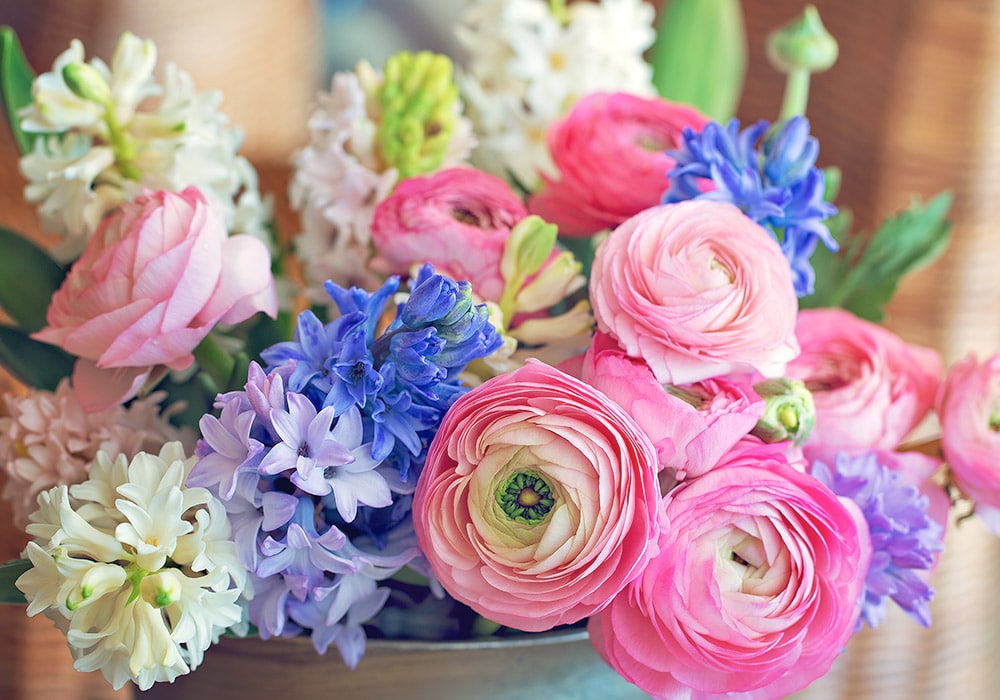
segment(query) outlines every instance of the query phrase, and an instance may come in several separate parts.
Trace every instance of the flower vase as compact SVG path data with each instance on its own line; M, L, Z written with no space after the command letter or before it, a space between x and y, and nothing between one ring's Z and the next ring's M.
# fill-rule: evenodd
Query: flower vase
M274 639L264 641L257 638L225 638L206 652L204 663L194 673L177 678L172 684L158 683L145 692L136 692L136 700L169 700L173 698L239 698L243 700L280 697L383 698L406 698L410 700L461 700L502 697L513 693L520 697L544 697L548 700L629 700L649 697L620 677L599 658L583 630L525 635L513 638L455 642L431 642L372 640L356 670L347 669L334 647L325 655L318 655L308 638Z

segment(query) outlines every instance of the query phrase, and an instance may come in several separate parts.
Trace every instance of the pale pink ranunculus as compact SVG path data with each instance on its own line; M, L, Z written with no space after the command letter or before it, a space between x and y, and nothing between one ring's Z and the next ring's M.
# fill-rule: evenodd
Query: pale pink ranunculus
M941 379L942 365L940 355L932 349L907 343L890 331L840 308L805 309L798 314L795 332L802 352L786 367L786 377L803 381L812 393L817 419L809 442L840 447L866 447L890 450L896 448L925 417L931 408Z
M590 298L599 329L614 337L630 356L644 358L662 384L687 384L726 374L758 371L766 376L778 376L798 351L794 330L797 301L787 260L771 235L732 204L707 200L693 200L649 208L618 226L597 249L590 284Z
M857 506L839 498L818 480L785 464L778 446L746 442L729 454L717 468L676 488L664 499L669 526L661 532L659 555L650 562L645 571L587 626L596 650L622 676L657 698L741 698L755 700L786 697L825 674L854 630L871 552L867 526Z
M485 382L459 399L448 411L432 443L414 495L413 516L417 537L436 577L452 596L497 623L532 632L578 621L599 610L640 573L654 551L662 519L654 447L633 420L615 403L588 385L548 365L531 360L525 366Z
M574 104L568 115L550 126L547 135L548 150L559 173L558 179L542 175L543 186L528 199L529 210L558 225L562 234L572 236L589 236L608 228L612 228L643 210L658 204L669 185L668 174L676 162L665 151L681 147L683 130L689 127L699 132L709 120L695 108L656 97L640 96L622 92L604 93L599 92L587 95Z
M505 285L500 266L505 244L513 227L528 214L523 203L507 182L495 176L476 169L455 167L426 176L409 178L400 182L394 191L376 206L370 230L377 253L369 265L380 274L408 275L414 264L431 262L438 272L457 280L468 280L479 297L486 300L499 301Z
M975 513L992 533L1000 536L1000 352L982 361L973 353L949 367L936 398L936 409L941 425L941 443L944 456L959 487L975 504Z
M700 476L718 463L719 459L751 431L763 413L765 404L749 383L729 378L715 378L692 384L677 386L660 384L646 362L642 359L629 357L610 336L598 331L579 368L579 377L619 403L649 436L657 450L661 470L670 469L677 480Z
M270 256L262 241L245 234L228 237L221 208L192 186L180 192L149 191L122 205L103 221L52 300L46 315L47 326L33 336L77 356L72 383L80 404L88 411L98 411L133 397L156 365L181 371L193 363L192 351L217 323L237 323L260 311L275 315L277 303Z

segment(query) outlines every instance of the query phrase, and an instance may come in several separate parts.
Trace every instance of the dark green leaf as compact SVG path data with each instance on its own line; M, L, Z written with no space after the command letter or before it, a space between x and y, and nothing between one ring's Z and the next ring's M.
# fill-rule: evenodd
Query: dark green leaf
M44 390L54 391L61 379L71 374L75 358L55 346L32 339L21 329L0 325L0 362L17 379L28 386Z
M0 96L11 132L21 153L25 153L31 150L35 138L21 129L17 112L32 102L31 87L34 77L34 73L28 64L16 35L12 28L7 25L0 27Z
M27 604L23 594L14 584L17 578L22 574L29 570L32 566L30 561L26 559L16 559L0 564L0 603L5 604Z
M0 306L20 328L30 333L41 329L45 324L45 315L53 294L61 285L66 273L45 251L23 236L4 228L0 227L0 249L3 253L0 257Z
M694 105L711 118L721 122L728 120L734 113L742 90L747 61L746 32L739 0L668 0L663 7L657 34L650 61L653 71L653 81L659 94L669 100Z
M864 236L842 231L837 236L842 248L835 256L821 249L812 257L817 276L816 294L799 301L801 307L840 306L870 321L882 321L885 306L892 297L903 277L925 266L940 256L946 247L950 236L950 223L945 219L952 202L952 195L946 192L938 195L925 204L916 199L907 210L885 220L867 243Z

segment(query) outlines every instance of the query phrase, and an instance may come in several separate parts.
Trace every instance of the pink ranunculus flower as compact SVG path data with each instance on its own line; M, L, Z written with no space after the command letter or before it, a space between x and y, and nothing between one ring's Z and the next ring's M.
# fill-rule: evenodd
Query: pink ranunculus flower
M550 366L531 360L523 367L483 383L458 400L447 413L431 445L414 495L413 512L416 535L436 577L451 595L497 623L532 632L578 621L603 608L623 587L639 575L654 551L662 517L654 448L647 437L621 407L590 386Z
M991 532L1000 536L1000 352L983 361L971 354L949 368L936 399L936 409L941 425L943 454L959 487L975 504L975 512Z
M427 176L410 178L401 182L392 193L376 206L371 227L372 237L377 253L371 262L371 268L382 274L408 275L414 264L431 262L439 272L457 280L468 280L479 297L493 301L500 300L505 284L500 265L505 245L512 228L528 214L523 202L504 180L485 172L469 168L454 167Z
M181 371L193 362L192 351L217 323L238 323L260 310L273 316L278 308L269 252L261 241L245 234L228 237L221 208L192 186L179 193L151 190L122 205L103 221L52 300L47 312L47 326L32 337L58 346L78 357L73 374L74 391L85 411L98 411L133 397L156 365Z
M768 377L782 374L785 364L799 353L794 331L797 300L788 263L772 236L733 205L717 201L693 200L649 208L618 226L598 248L591 273L590 298L599 329L613 336L630 356L644 358L662 384L687 384L726 374L758 371Z
M693 107L659 98L617 92L613 93L591 93L578 101L567 116L551 125L547 135L549 152L560 174L559 180L542 174L543 186L529 198L529 211L559 225L561 233L570 236L589 236L608 228L612 228L646 208L657 205L668 185L667 173L674 167L674 160L665 151L681 147L683 130L688 127L700 132L709 119Z
M670 469L678 480L700 476L718 463L723 456L752 430L764 411L764 402L754 391L750 383L728 378L716 378L681 386L659 384L645 360L628 356L610 336L598 331L583 360L579 375L582 380L598 389L621 405L650 437L657 450L660 469Z
M786 377L803 381L812 393L816 411L816 419L810 442L841 447L868 447L889 450L896 448L924 418L932 406L942 373L942 362L939 354L931 349L907 343L887 329L862 319L841 308L805 309L798 314L796 334L802 353L787 366Z
M659 556L605 610L591 619L588 627L595 649L622 676L657 698L740 698L756 700L785 697L825 674L854 630L871 551L867 526L857 506L839 498L818 480L787 465L778 446L747 442L733 450L717 468L674 489L664 500L670 525L661 532Z

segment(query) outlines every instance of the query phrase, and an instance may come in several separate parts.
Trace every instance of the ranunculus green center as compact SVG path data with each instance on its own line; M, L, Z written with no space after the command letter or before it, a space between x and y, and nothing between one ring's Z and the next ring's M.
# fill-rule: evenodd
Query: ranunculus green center
M550 486L541 476L534 472L516 472L500 485L495 494L496 500L503 512L512 520L516 520L529 524L536 524L542 521L555 503L555 497Z

